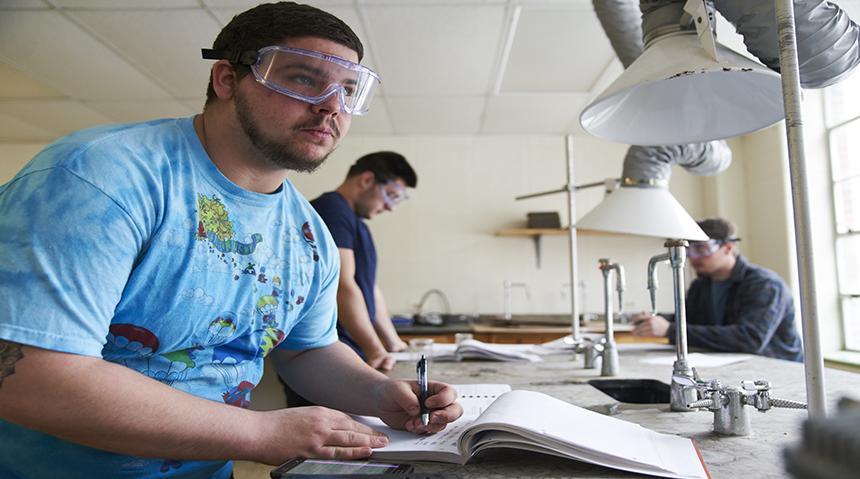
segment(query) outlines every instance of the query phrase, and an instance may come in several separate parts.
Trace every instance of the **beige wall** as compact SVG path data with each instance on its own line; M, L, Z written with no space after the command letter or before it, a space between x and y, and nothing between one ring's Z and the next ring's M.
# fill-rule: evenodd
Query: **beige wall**
M436 287L447 293L454 311L466 313L497 313L503 310L502 281L527 282L532 293L529 299L520 291L513 292L512 308L515 313L564 313L569 311L568 291L561 286L568 281L567 238L561 235L542 238L542 266L537 268L534 243L528 238L493 236L499 228L524 226L528 211L558 211L566 224L565 194L515 202L514 196L560 188L566 181L563 137L476 136L472 137L391 136L387 137L350 137L319 171L311 175L292 175L292 180L309 199L340 184L352 162L362 154L386 148L405 154L419 174L419 183L411 198L392 213L383 214L369 222L380 254L379 282L393 312L412 313L423 292ZM625 305L628 310L645 310L648 304L645 271L649 257L662 252L662 240L642 238L579 236L580 279L586 283L585 311L602 311L602 284L597 267L597 258L609 256L627 268L628 291ZM579 135L574 142L577 184L619 176L626 147ZM701 179L676 171L671 190L694 215L701 213ZM580 218L603 198L601 187L577 192L577 208ZM672 303L668 287L660 295L660 307L670 310ZM665 270L663 285L668 285L669 272Z

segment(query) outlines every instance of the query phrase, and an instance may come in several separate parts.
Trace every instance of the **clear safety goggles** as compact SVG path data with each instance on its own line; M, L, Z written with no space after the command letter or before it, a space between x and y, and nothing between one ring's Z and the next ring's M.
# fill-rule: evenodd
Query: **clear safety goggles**
M342 111L352 115L366 115L376 89L381 83L379 76L369 68L335 56L309 50L280 46L269 46L256 51L248 51L231 55L230 52L207 49L202 49L203 59L225 59L237 64L249 66L258 82L270 89L300 101L316 105L326 101L333 95L337 95Z
M730 242L739 241L741 239L733 237L725 240L711 239L707 241L699 242L691 242L687 251L687 256L694 259L699 258L707 257L712 255L724 245Z
M384 203L387 208L392 209L403 201L409 198L405 188L396 182L385 182L380 184L379 185L380 192Z

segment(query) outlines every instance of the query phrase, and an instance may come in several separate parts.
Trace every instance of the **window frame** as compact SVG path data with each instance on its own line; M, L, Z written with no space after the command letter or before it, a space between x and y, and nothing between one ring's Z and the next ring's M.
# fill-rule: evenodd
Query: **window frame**
M837 245L840 240L852 237L860 237L860 230L852 230L849 225L846 231L840 232L837 226L837 206L836 185L841 182L845 182L857 177L857 173L853 175L848 174L843 178L835 178L834 155L834 134L839 130L846 127L853 122L860 122L860 107L850 116L833 123L829 117L830 97L832 90L826 89L823 96L824 126L827 143L828 164L830 171L829 177L830 185L830 199L832 207L831 213L833 222L833 249L837 264L837 268L834 272L837 286L837 299L839 303L840 323L842 330L842 350L848 353L860 353L860 339L857 344L850 343L848 332L853 329L848 323L850 319L847 313L848 303L854 301L860 301L860 294L854 293L846 293L842 283L838 268L840 264L845 264L840 257L840 251ZM840 83L836 88L845 85Z

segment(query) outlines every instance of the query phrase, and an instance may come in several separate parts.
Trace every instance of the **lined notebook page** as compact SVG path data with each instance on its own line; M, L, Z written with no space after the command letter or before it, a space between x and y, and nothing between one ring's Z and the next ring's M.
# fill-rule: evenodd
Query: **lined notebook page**
M461 462L457 446L458 439L463 430L474 422L477 417L500 395L511 390L510 386L506 384L469 384L467 385L453 385L459 396L458 400L463 408L464 413L458 420L448 425L445 430L435 434L427 435L420 435L390 428L377 418L364 416L360 416L355 419L379 431L386 433L389 437L389 446L374 450L374 456L381 459L385 458L398 459L397 453L408 451L413 452L408 456L412 460L426 459L431 460L444 460L450 462ZM417 454L421 450L425 454Z

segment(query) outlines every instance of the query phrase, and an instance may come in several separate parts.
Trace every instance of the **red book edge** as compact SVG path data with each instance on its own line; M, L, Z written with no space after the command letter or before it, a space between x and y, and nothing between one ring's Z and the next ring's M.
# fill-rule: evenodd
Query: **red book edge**
M700 450L698 446L696 441L694 439L690 439L696 452L702 466L708 478L708 479L712 479L712 477L705 463Z

